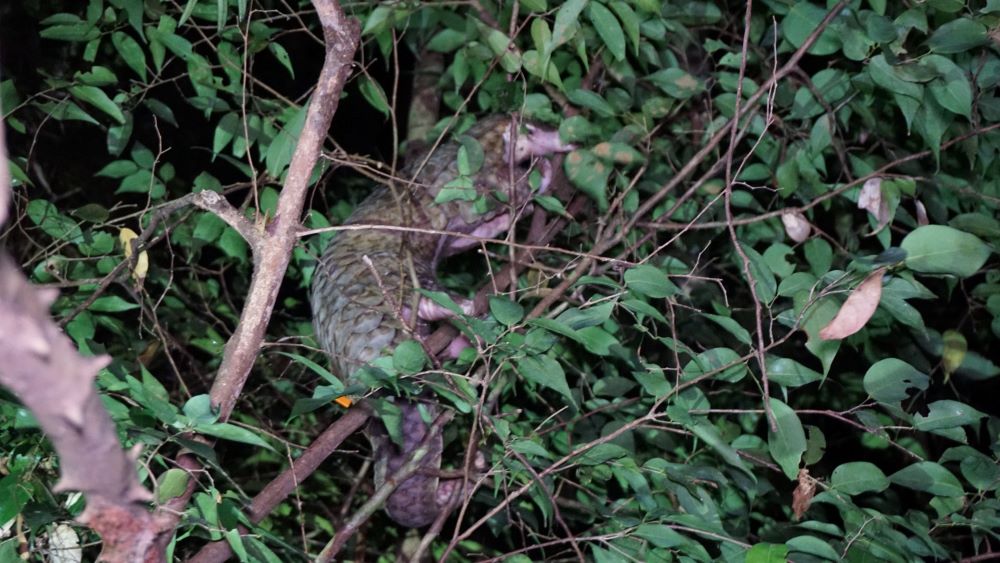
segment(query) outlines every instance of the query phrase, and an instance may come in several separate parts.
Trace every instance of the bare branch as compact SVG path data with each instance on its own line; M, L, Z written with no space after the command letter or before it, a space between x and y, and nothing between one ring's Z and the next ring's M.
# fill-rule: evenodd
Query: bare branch
M361 402L353 407L316 438L304 453L293 462L291 466L269 483L255 496L248 509L248 517L253 524L259 522L264 518L288 496L300 483L311 475L327 457L329 457L340 444L366 423L371 414L365 403ZM220 540L205 545L196 555L189 559L189 563L221 563L233 555L228 541Z
M313 0L324 32L326 55L286 177L274 219L262 233L254 255L254 272L239 323L224 349L223 358L210 394L213 405L217 407L221 422L229 418L257 357L283 279L295 245L311 177L322 150L322 146L351 69L354 54L360 40L360 25L358 21L347 17L336 0ZM175 526L181 512L194 490L190 485L185 495L173 499L169 508L159 512ZM201 466L193 455L187 452L177 460L179 465L189 470ZM166 531L159 539L161 550L168 543L173 530Z

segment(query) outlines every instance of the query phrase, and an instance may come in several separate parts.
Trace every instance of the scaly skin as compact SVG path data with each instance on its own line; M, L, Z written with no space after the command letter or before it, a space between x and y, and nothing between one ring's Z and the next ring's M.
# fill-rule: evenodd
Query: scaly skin
M373 228L339 232L322 256L313 279L311 299L316 337L332 360L333 372L350 384L355 371L406 339L428 335L431 321L448 317L446 310L426 300L419 301L413 330L403 325L412 318L415 279L423 289L440 290L435 274L440 259L478 244L474 239ZM346 225L390 225L469 234L480 237L495 237L510 227L511 205L497 202L490 211L477 215L470 201L433 202L442 187L459 176L457 157L460 144L454 140L440 145L419 171L425 155L417 156L398 176L413 181L409 186L379 187L354 210ZM531 125L521 126L511 148L511 115L497 115L483 119L465 134L479 141L485 157L483 165L473 178L477 193L487 195L500 191L515 204L524 205L532 192L527 180L533 157L542 157L573 148L560 142L557 133ZM438 481L443 444L440 434L432 439L421 471L400 484L387 501L386 510L396 523L417 528L433 522L461 481ZM400 466L428 432L416 402L396 400L402 412L403 447L394 445L379 422L367 431L374 448L376 488ZM548 161L536 160L543 172L543 190L552 171ZM439 406L426 400L423 407L433 418ZM471 311L469 301L456 299L466 309Z

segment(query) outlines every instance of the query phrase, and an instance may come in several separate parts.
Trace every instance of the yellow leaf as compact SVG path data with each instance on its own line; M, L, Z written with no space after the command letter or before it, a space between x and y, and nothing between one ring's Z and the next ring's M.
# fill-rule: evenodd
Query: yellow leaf
M132 276L137 283L141 284L147 274L149 265L148 256L147 251L141 251L136 259L135 266L132 272ZM131 241L139 237L132 229L126 228L122 228L119 232L119 239L124 249L125 259L130 259L133 253Z
M958 368L962 364L968 348L966 339L960 332L953 330L947 330L942 335L943 342L942 359L943 368L946 374L945 381L947 382L950 377Z

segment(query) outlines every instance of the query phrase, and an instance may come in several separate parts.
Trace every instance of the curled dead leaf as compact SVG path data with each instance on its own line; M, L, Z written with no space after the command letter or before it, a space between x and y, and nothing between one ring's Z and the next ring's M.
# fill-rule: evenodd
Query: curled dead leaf
M877 228L870 234L875 234L882 230L888 223L890 218L889 213L888 202L883 199L881 189L882 179L876 177L866 181L862 188L858 198L857 207L867 211L877 220Z
M871 274L852 291L832 321L819 332L820 339L833 340L842 339L859 331L868 321L874 313L880 301L882 290L882 278L886 268L880 268Z
M811 231L811 226L807 219L799 212L783 212L781 218L787 234L794 242L801 243L808 239Z
M811 477L807 469L801 468L798 474L798 483L793 493L793 502L792 506L795 520L800 520L808 509L815 494L816 486L816 480Z
M923 203L919 200L915 200L915 205L916 219L919 226L924 226L929 224L929 220L928 218L926 209Z
M82 550L79 537L74 529L70 526L66 524L58 524L52 528L49 534L49 556L48 561L51 563L79 563L83 561Z

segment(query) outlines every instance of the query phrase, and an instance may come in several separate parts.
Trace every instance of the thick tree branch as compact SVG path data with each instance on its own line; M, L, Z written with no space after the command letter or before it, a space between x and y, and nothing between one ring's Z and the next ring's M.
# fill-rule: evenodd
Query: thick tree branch
M94 529L104 541L101 560L122 563L138 560L154 540L158 526L144 506L153 497L138 481L134 458L123 450L114 424L101 402L94 383L97 373L110 361L106 356L82 357L72 342L49 317L49 307L58 295L55 291L33 287L6 252L0 251L0 380L32 413L59 456L61 477L54 491L82 491L87 497L87 508L78 520ZM0 129L0 221L5 219L10 198L10 183L6 168L7 152Z
M256 234L251 234L248 242L255 247L253 277L238 325L224 348L223 359L210 394L213 405L218 409L220 422L228 419L249 375L258 354L281 284L295 246L311 177L319 156L342 91L350 74L353 57L360 40L360 25L358 21L347 17L336 0L313 0L323 30L326 48L325 58L287 174L273 221L261 232L259 241L255 242ZM181 513L194 490L193 482L184 495L176 498L159 513L173 522L159 538L160 552L169 541ZM178 460L178 465L190 471L200 466L193 454L185 453ZM236 228L246 236L251 229Z
M223 360L210 394L213 404L219 408L221 421L228 419L251 370L264 335L282 281L294 248L311 176L321 152L323 142L339 102L339 98L350 72L353 56L360 38L360 27L357 21L346 16L334 0L315 0L314 5L323 27L326 44L326 56L284 184L274 219L268 227L254 260L254 274L240 320L234 333L225 346Z

